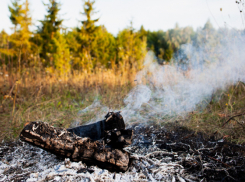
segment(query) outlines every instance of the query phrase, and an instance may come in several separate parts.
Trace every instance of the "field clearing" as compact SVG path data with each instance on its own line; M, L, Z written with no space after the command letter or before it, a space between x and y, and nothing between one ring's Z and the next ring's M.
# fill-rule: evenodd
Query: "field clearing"
M64 77L53 76L54 74L50 75L46 73L28 74L28 71L21 75L9 75L5 72L0 79L0 90L1 94L0 101L1 105L0 112L0 128L1 132L0 136L0 140L11 140L16 139L26 123L39 120L50 123L55 126L68 128L72 122L79 120L81 123L88 121L94 117L96 113L88 113L79 116L78 112L83 109L92 104L96 97L98 98L102 104L107 106L112 109L120 108L123 104L123 99L134 85L134 80L135 73L131 72L124 72L122 75L119 71L107 70L99 70L99 72L91 74L81 73L77 73Z
M101 69L96 72L91 74L83 73L75 73L61 77L45 72L33 73L27 69L21 76L16 74L9 75L5 72L0 79L1 102L0 115L0 140L14 140L18 138L20 132L26 123L39 120L50 123L56 127L63 127L68 128L75 120L81 124L85 123L93 118L97 115L97 110L89 111L82 114L77 113L93 103L96 97L103 106L107 106L110 110L119 109L125 106L123 100L135 85L135 78L136 72L132 70L122 72L118 70L103 70ZM245 84L239 81L236 85L228 87L226 91L221 90L213 94L212 100L202 101L209 103L208 107L203 110L198 110L189 113L185 119L180 119L178 116L165 118L161 121L157 121L158 124L170 127L182 126L194 131L197 133L202 132L210 136L217 138L222 138L228 141L239 143L245 143L245 119L244 115L245 97Z

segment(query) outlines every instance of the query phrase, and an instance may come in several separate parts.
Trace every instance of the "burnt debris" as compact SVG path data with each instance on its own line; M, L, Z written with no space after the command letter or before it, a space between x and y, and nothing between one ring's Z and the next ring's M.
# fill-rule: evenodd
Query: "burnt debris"
M111 112L106 115L104 120L88 125L80 126L73 128L68 129L56 128L51 126L47 123L41 122L33 122L29 124L24 128L20 134L20 138L21 140L32 144L42 148L55 154L59 156L69 158L73 161L82 161L90 165L96 165L102 168L107 169L111 171L125 171L128 169L129 159L129 153L121 149L124 147L131 144L132 137L133 131L125 129L125 125L122 117L119 112L117 113Z
M181 166L179 172L173 177L179 181L183 180L188 181L245 181L245 149L244 145L231 144L224 139L217 139L211 138L202 133L196 133L180 126L173 129L167 129L163 127L159 128L159 126L133 126L134 131L133 142L131 146L127 147L127 151L133 154L137 154L141 159L145 158L150 164L142 169L143 164L139 165L139 161L135 159L133 166L137 166L138 171L148 169L149 173L156 173L159 167L163 165L163 163L171 165L173 163Z
M127 171L123 173L115 173L104 169L102 164L121 169L114 164L113 165L109 162L100 162L96 159L90 158L94 163L90 166L84 163L84 154L77 152L80 157L74 158L83 161L75 162L68 158L60 157L28 143L20 141L0 144L0 181L62 181L91 181L99 181L103 180L112 181L190 181L245 181L245 150L244 145L238 145L230 143L221 138L212 138L201 133L196 133L185 128L176 126L168 128L156 126L148 126L138 125L131 128L134 132L131 145L123 149L113 148L111 144L106 144L107 139L114 139L118 141L115 136L123 136L122 132L118 130L113 130L104 133L105 135L102 140L93 141L89 139L94 145L97 141L99 146L106 148L94 148L98 151L109 151L112 156L114 150L120 151L125 154L127 153L130 158ZM73 133L56 129L58 135L62 136L71 135L75 137ZM90 152L85 144L84 149ZM25 129L33 130L30 126ZM38 129L35 124L35 133ZM62 135L62 131L68 132ZM97 168L99 162L101 167ZM62 146L57 151L61 151ZM69 141L66 144L73 143ZM102 152L97 154L106 154ZM75 148L79 145L75 144Z
M202 133L197 133L176 125L169 127L136 125L126 131L122 116L117 113L109 113L104 120L95 123L91 126L94 132L99 125L105 128L100 130L100 135L89 138L79 134L85 132L87 125L69 129L67 130L53 127L41 122L34 122L26 126L23 130L20 136L23 141L28 141L28 143L20 141L0 144L0 181L58 181L61 179L65 181L98 181L102 180L117 181L214 181L245 181L245 149L244 145L239 145L227 142L225 138L209 137ZM109 130L106 125L110 121ZM119 172L123 171L125 173L114 173L113 171Z

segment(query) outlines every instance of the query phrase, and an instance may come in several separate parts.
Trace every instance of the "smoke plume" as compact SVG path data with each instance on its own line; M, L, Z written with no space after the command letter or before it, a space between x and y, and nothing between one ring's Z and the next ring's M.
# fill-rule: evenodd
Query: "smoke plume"
M236 30L221 29L217 31L212 29L206 30L200 28L197 32L191 43L182 45L170 63L163 65L159 65L153 52L149 51L145 57L144 68L136 76L137 85L133 88L124 100L125 107L117 109L122 111L122 115L126 123L138 122L142 123L152 121L164 122L165 119L174 116L184 117L188 113L197 109L201 109L206 107L212 99L212 95L218 90L223 90L229 86L235 84L239 81L245 82L245 51L244 47L245 43L245 37L243 33ZM94 109L95 106L102 108L99 113L100 117L108 112L108 108L101 105L96 98L95 103L79 113L84 113L87 109ZM90 122L100 119L97 117Z
M179 116L184 116L188 113L198 108L205 108L211 100L212 96L217 90L226 88L230 85L235 84L239 81L245 82L245 52L244 48L245 38L243 34L235 30L225 30L219 30L215 35L205 30L201 30L197 33L196 38L189 44L182 45L169 65L160 66L157 62L153 53L149 51L145 59L144 69L137 74L137 85L128 95L124 100L126 107L122 110L122 114L126 121L132 122L136 121L147 122L154 118L154 120L160 120L162 123L166 117Z

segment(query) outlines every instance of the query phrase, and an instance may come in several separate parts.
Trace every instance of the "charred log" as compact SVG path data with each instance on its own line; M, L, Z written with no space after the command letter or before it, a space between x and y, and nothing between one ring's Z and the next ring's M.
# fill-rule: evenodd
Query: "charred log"
M105 141L107 145L112 146L114 148L122 149L123 148L129 145L131 145L132 141L133 131L131 130L119 130L116 129L112 130L106 131L105 137Z
M93 140L98 140L106 136L106 131L115 130L113 129L121 130L125 130L125 124L123 118L120 114L119 112L115 113L113 112L109 112L105 117L105 119L94 123L92 124L79 126L74 128L71 128L67 129L68 131L77 135L77 136L84 137L88 137Z
M66 130L67 129L57 128L51 126L47 123L39 122L33 122L27 125L22 131L20 135L20 139L42 148L55 154L59 156L65 157L69 158L74 161L82 161L89 165L96 165L102 168L107 169L111 171L126 171L128 167L129 161L129 154L125 151L121 150L125 145L131 144L132 136L132 130L125 130L125 125L123 119L119 113L109 113L106 119L98 122L92 125L93 126L87 125L78 127ZM97 131L98 133L94 132Z
M132 139L133 131L128 129L127 131L125 128L125 124L123 118L120 114L119 112L115 113L113 112L109 112L105 117L105 119L92 124L79 126L74 128L72 128L66 129L70 132L73 133L78 136L83 137L88 137L94 141L102 139L104 140L106 144L113 148L121 149L131 144Z

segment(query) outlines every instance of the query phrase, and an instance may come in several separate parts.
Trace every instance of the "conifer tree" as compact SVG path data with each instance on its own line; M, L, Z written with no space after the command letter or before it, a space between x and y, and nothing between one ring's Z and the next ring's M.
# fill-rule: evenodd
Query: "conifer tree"
M0 33L0 59L1 59L0 63L2 67L5 65L6 65L6 61L8 56L13 54L10 53L12 53L11 50L8 49L8 42L9 36L3 29Z
M69 48L71 60L71 67L74 69L78 69L80 64L80 60L81 60L79 56L79 51L81 46L77 39L78 35L78 33L77 28L75 28L73 29L66 34L65 33L65 38L67 42L67 44Z
M81 20L82 26L82 27L77 29L78 34L77 39L78 43L80 44L79 53L80 63L79 61L78 67L81 67L90 72L96 63L94 57L95 57L95 53L93 51L92 46L92 42L95 40L96 32L98 29L98 27L94 24L100 19L92 19L92 16L94 12L93 4L94 6L95 1L86 0L83 7L84 11L82 14L86 16L86 20L82 21Z
M32 20L30 15L29 4L28 0L27 0L22 4L21 5L19 0L16 0L12 1L12 8L10 5L9 8L11 14L10 19L14 26L14 34L11 35L10 40L12 44L12 48L15 54L15 56L18 62L19 70L21 67L24 63L28 63L28 58L31 53L31 44L30 39L32 34L29 29L30 25L32 24Z
M58 14L60 10L60 3L59 3L55 0L49 0L49 4L44 4L47 8L47 15L45 15L45 19L39 22L43 23L39 29L37 34L33 40L37 42L39 47L41 47L40 55L42 59L44 67L46 67L47 71L52 72L56 69L57 70L58 70L60 75L64 75L70 71L70 54L66 39L64 34L60 32L61 30L61 25L63 21L63 20L58 18Z
M42 40L41 45L41 57L43 58L44 66L52 66L53 64L53 59L51 55L50 48L53 45L49 45L53 43L52 39L55 37L56 33L60 30L63 20L58 19L58 13L60 10L60 4L55 0L49 0L49 4L44 4L47 8L47 15L45 15L45 19L39 22L43 23L42 24L38 31L39 34Z
M89 1L85 1L84 8L84 13L82 13L86 16L86 20L84 21L82 21L83 29L86 34L91 35L90 39L91 38L92 39L95 32L98 28L99 27L95 26L95 23L98 22L99 19L96 19L92 20L91 17L93 15L94 11L93 4L94 6L95 1L93 1L87 0Z
M146 37L145 39L143 35L142 37L142 32L135 32L131 23L130 27L119 32L117 36L117 60L121 68L128 69L132 68L137 69L141 69L143 64L143 60L146 53Z
M24 4L23 11L22 9L22 14L20 23L20 27L21 27L19 31L20 36L19 39L22 43L21 44L22 59L27 63L29 55L31 54L31 44L30 39L32 35L32 33L29 28L32 24L32 19L30 15L29 4L28 0L26 0Z
M9 10L11 14L10 17L10 21L11 19L12 24L14 24L14 32L16 32L17 25L19 25L19 17L21 16L21 12L22 6L20 3L20 0L13 0L12 2L11 0L12 7L10 6L8 6Z
M138 30L139 36L142 40L146 38L147 36L147 31L145 30L143 24L140 28L139 32Z
M53 64L55 69L58 70L60 75L65 75L68 73L69 73L71 65L70 64L70 53L69 48L66 41L65 37L62 33L58 32L57 32L54 37L51 41L49 45L49 51L51 54L53 60Z
M113 35L107 31L105 27L103 26L99 26L98 29L95 34L95 38L92 42L91 49L92 49L93 61L94 66L101 66L106 68L110 68L114 66L115 65L116 57L116 41Z
M178 52L179 49L182 44L190 43L194 36L194 32L192 28L190 27L183 28L179 28L178 24L177 23L174 29L167 30L166 32L165 32L161 30L152 32L148 31L147 36L147 46L154 51L160 63L163 61L169 62L172 58L174 55L174 53Z

